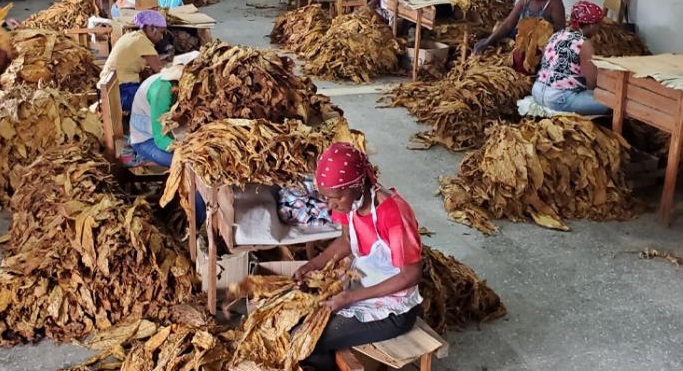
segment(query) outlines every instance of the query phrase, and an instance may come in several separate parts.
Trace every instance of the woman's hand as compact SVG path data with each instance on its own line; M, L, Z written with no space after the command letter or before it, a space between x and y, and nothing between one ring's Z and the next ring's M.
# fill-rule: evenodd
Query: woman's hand
M300 283L303 279L309 272L314 271L318 269L313 259L297 269L294 273L293 275L293 279L298 283Z
M325 301L324 301L319 304L330 307L332 312L336 312L337 311L345 308L354 303L353 295L348 291L342 291L342 292Z
M476 54L480 54L484 52L489 46L487 42L488 39L486 38L482 39L480 39L475 45L473 53Z

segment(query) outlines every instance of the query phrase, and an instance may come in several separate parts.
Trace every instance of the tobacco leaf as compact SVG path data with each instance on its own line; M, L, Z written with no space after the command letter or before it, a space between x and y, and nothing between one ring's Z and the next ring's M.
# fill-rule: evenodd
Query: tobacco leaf
M469 0L470 4L469 7L465 13L465 19L470 22L480 25L491 32L500 20L504 20L512 10L514 2L503 0Z
M49 30L29 29L21 29L10 32L11 42L16 54L8 67L0 77L0 85L4 91L20 85L26 85L37 88L47 86L74 93L83 93L95 90L100 68L94 64L93 56L91 52L61 32Z
M330 27L331 21L328 12L322 8L321 4L312 4L287 12L283 13L276 18L271 35L270 33L271 42L280 44L285 49L298 53L304 53L310 50L317 45Z
M679 268L683 262L683 258L675 254L661 250L657 250L652 248L653 249L646 249L640 252L639 255L640 258L650 260L650 259L659 258L663 259L669 262Z
M22 167L29 165L43 152L58 145L69 143L80 143L95 151L99 146L99 141L102 136L102 125L97 115L79 107L83 106L82 99L69 93L49 88L35 90L25 87L17 87L0 93L0 206L8 204L11 195L23 178Z
M422 307L424 320L436 331L441 334L445 334L449 330L460 330L469 322L473 321L482 322L491 321L504 316L507 312L498 295L481 280L471 268L461 263L451 256L448 256L424 244L422 248L423 274L419 287L423 300Z
M68 29L79 28L88 28L88 19L92 16L96 16L100 15L100 11L95 0L61 0L54 3L48 8L33 14L23 22L21 23L20 28L28 28L49 29L60 32Z
M554 32L553 26L549 22L542 18L528 17L519 21L517 25L517 35L515 41L515 51L521 52L524 57L523 66L526 71L536 71L541 60L542 52Z
M444 199L444 205L450 219L473 227L487 234L497 230L491 219L507 218L512 221L522 221L530 217L539 225L552 229L569 230L563 219L627 220L637 216L637 204L632 197L621 170L621 163L628 160L626 149L630 146L618 135L579 116L559 116L538 121L525 119L518 125L494 126L487 135L487 140L481 148L469 154L462 160L460 173L452 177L441 177L439 191Z
M591 38L595 51L595 55L610 57L629 56L636 56L649 55L652 54L641 38L635 34L628 31L622 25L606 17L599 26L598 31Z
M188 180L183 179L183 166L188 163L207 186L235 185L242 188L249 183L286 186L297 185L307 175L314 171L316 161L327 143L322 134L296 120L286 120L282 125L263 120L228 119L214 122L203 126L195 132L189 134L176 146L168 180L160 204L165 205L172 200L179 187Z
M372 77L395 72L398 67L398 54L401 49L400 43L394 36L388 25L382 21L377 13L367 7L363 7L350 14L336 17L323 37L310 48L301 54L307 61L303 68L306 73L330 80L351 80L356 83L365 82L370 82Z
M111 165L103 156L77 144L53 147L37 158L24 172L11 201L12 221L9 243L5 247L0 269L0 298L23 298L9 302L0 299L0 328L5 329L0 336L0 345L5 346L23 342L40 340L44 336L61 342L83 337L95 329L105 330L114 324L143 318L159 318L168 312L168 306L192 300L195 275L186 252L162 230L158 228L150 207L141 197L130 202L111 175ZM150 333L153 329L147 321L135 328L134 338ZM98 339L97 343L120 355L121 350Z
M182 125L193 131L205 124L224 119L264 119L275 122L282 122L286 119L299 119L308 125L315 126L330 118L340 116L342 111L332 105L329 98L315 93L317 89L309 80L296 76L293 71L294 63L290 58L280 56L270 50L259 50L216 41L202 47L199 56L185 68L179 83L178 100L163 120L166 132Z
M401 84L386 93L383 99L388 102L389 107L405 106L410 113L418 117L418 122L433 126L431 130L417 134L412 140L414 149L426 149L437 143L451 150L461 150L481 145L485 139L484 131L487 127L504 122L506 118L516 117L516 101L529 94L532 84L530 78L515 71L512 67L511 54L490 54L471 56L465 61L456 64L444 79L432 82L413 82Z

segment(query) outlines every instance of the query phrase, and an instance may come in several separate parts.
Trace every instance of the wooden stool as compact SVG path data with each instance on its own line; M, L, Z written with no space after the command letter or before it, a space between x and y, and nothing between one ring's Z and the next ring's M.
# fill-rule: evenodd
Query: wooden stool
M374 343L353 347L354 351L366 356L382 364L396 369L400 369L409 364L415 362L419 363L419 371L431 371L432 355L441 358L448 356L449 344L420 318L419 318L411 331L396 338ZM343 371L364 371L365 367L350 349L336 351L335 358L338 367Z

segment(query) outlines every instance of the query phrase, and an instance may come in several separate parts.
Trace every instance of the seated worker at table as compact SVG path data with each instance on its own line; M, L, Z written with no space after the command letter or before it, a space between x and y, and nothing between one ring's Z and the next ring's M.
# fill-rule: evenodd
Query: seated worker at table
M597 82L597 67L591 62L594 52L593 44L588 38L595 34L604 16L602 8L596 4L586 1L580 1L572 7L570 19L571 26L552 35L544 52L538 77L532 89L533 98L539 104L558 111L569 112L586 115L599 115L607 113L609 108L595 101L593 93Z
M477 42L474 49L474 54L480 54L490 47L494 46L497 42L506 37L515 38L517 33L517 25L520 20L531 17L542 18L551 23L555 31L559 31L565 27L565 9L562 0L518 0L515 4L512 10L505 20L496 28L490 36ZM528 72L523 70L523 56L515 55L515 68L520 72ZM536 71L528 71L532 73Z
M110 10L111 18L116 18L120 17L120 10L125 9L135 9L135 0L117 0L113 5L112 3L111 12Z
M160 117L169 111L177 97L178 82L182 74L184 66L192 60L188 58L181 63L163 69L160 73L153 75L145 80L137 91L133 102L130 121L130 142L136 153L145 160L153 162L164 167L171 167L173 153L168 150L174 140L170 134L163 134ZM205 205L197 192L195 197L197 212L197 225L201 225L206 216Z
M417 287L422 275L421 260L421 246L417 222L410 206L394 189L386 189L377 183L375 170L363 153L349 143L334 143L323 153L318 162L315 178L320 195L325 199L332 211L334 221L342 225L342 236L334 241L325 251L298 269L293 276L299 282L308 272L322 268L333 259L340 260L348 256L353 256L353 266L363 276L357 288L349 288L321 304L329 306L335 314L330 319L312 354L304 363L319 370L336 370L334 352L340 349L394 338L411 330L417 318L422 300Z
M154 45L163 39L166 29L166 20L161 13L149 10L137 12L133 19L139 30L124 34L114 45L101 73L102 78L112 70L116 70L119 82L122 107L123 111L130 111L135 94L140 85L140 74L146 66L150 67L154 73L159 73L162 67L161 61Z

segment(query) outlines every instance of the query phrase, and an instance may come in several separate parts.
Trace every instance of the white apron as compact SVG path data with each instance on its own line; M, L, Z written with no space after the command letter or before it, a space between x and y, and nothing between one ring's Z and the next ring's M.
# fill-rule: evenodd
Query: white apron
M355 212L349 213L349 233L351 250L354 257L352 268L357 270L362 274L361 283L363 287L370 287L382 282L400 273L400 269L392 265L391 250L387 243L380 236L377 229L377 216L375 204L376 193L374 188L371 192L371 206L372 222L377 238L367 255L361 256L359 249L358 237L354 226L353 217ZM337 312L337 314L350 318L355 317L362 322L367 322L385 319L391 314L399 315L407 312L422 302L417 285L387 296L363 300L355 303L348 307Z

